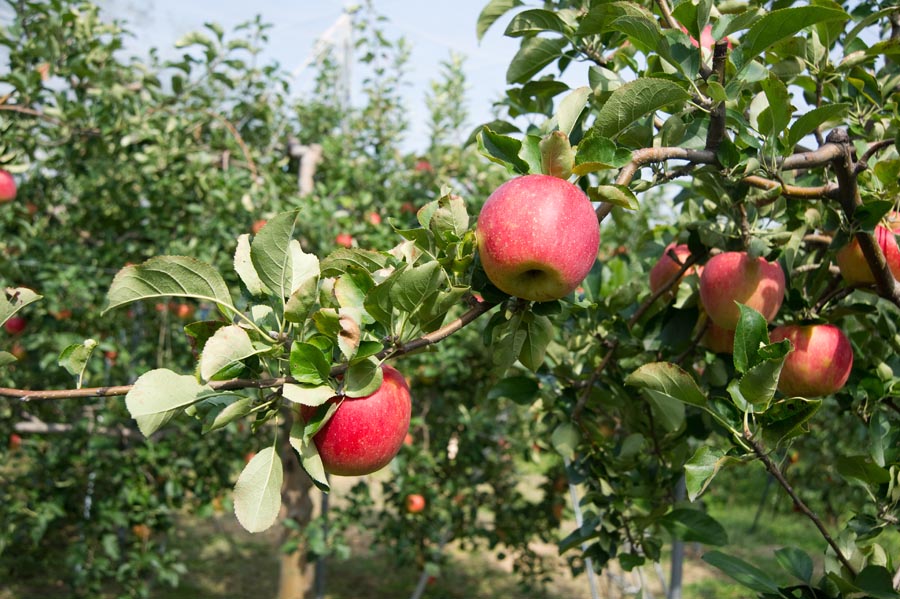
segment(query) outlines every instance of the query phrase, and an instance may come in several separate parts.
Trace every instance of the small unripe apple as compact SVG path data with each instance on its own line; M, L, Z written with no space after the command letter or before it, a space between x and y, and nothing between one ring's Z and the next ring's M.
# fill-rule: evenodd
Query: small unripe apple
M787 396L814 397L829 395L841 389L845 384L851 372L853 363L853 352L850 342L839 328L831 324L816 324L812 325L785 325L777 327L769 334L772 342L790 339L794 349L787 355L779 380L778 389Z
M0 168L0 203L5 203L13 200L16 198L17 192L16 182L11 173Z
M313 438L325 470L333 475L354 476L370 474L386 466L400 450L409 428L411 412L411 401L409 387L402 375L391 366L383 365L383 383L375 392L365 397L355 398L343 397L337 410ZM306 421L314 414L316 407L301 406L301 415ZM334 397L329 402L337 402L342 398Z
M262 219L257 220L252 224L251 229L252 234L254 235L258 234L261 229L266 225L267 221L268 220Z
M410 494L406 496L405 502L406 510L410 513L420 513L426 508L426 499L420 494Z
M4 323L4 327L7 332L12 335L17 335L23 332L27 325L27 321L24 317L18 316L12 316Z
M686 260L690 257L691 253L686 244L677 244L673 242L666 247L662 255L650 271L649 276L650 291L654 294L677 276ZM684 275L691 274L694 267L691 267L685 271ZM673 253L677 257L678 261L672 258Z
M509 294L526 300L543 302L558 299L570 293L581 283L596 261L600 235L599 223L590 200L577 186L557 177L536 174L515 178L498 187L486 201L479 215L476 232L479 256L487 277L496 287Z
M785 276L780 266L774 262L769 262L761 257L753 259L745 252L724 252L711 258L706 264L701 275L699 288L701 301L705 310L714 323L727 330L735 330L741 313L735 301L759 311L768 322L772 321L780 308L784 298L785 286Z
M335 243L340 246L347 248L351 248L353 246L354 240L350 234L346 233L339 233L335 239Z
M854 236L850 242L839 250L836 255L836 261L842 276L849 285L871 284L875 282L875 278L862 251L858 241ZM900 231L900 213L892 212L886 218L887 226L880 224L876 226L873 234L885 257L887 264L895 279L900 280L900 249L895 234Z

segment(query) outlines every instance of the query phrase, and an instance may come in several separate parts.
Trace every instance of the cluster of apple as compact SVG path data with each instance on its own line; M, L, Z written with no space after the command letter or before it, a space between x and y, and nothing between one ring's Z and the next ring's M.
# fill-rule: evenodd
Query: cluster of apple
M672 243L650 271L650 290L656 293L676 277L692 274L698 275L700 301L708 321L704 342L713 352L732 353L735 333L740 315L737 303L743 304L757 311L771 324L782 305L785 291L785 276L780 266L761 257L754 258L744 251L723 252L713 256L702 266L692 267L682 272L683 263L691 254L687 245ZM786 358L777 387L787 396L817 397L831 394L841 389L848 379L853 363L852 347L845 334L833 324L787 324L776 326L769 335L772 342L790 339L793 349ZM857 244L853 242L838 253L842 274L849 283L859 281L863 270L874 280ZM894 235L879 235L895 247L900 269L900 255ZM849 260L841 264L840 255L850 256Z

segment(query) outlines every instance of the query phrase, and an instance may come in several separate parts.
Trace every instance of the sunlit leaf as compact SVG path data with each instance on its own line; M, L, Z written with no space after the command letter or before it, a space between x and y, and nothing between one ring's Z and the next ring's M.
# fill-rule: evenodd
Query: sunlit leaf
M266 447L257 453L246 465L240 475L234 488L234 510L239 523L248 531L252 533L264 531L269 528L276 522L281 506L281 489L283 481L283 469L281 459L273 447Z

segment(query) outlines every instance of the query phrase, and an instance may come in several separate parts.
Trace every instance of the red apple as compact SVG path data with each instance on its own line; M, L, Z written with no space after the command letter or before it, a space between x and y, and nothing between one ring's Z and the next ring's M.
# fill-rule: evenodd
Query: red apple
M264 219L259 219L261 220L257 220L252 224L251 229L252 234L255 235L259 233L259 232L268 221Z
M842 276L849 285L871 284L875 282L875 278L862 252L857 240L854 236L851 241L837 252L836 260ZM900 231L900 213L890 212L886 218L887 226L880 224L875 227L874 236L884 255L888 265L895 279L900 279L900 249L895 234Z
M118 356L118 352L114 350L106 350L103 355L107 362L111 365L115 364Z
M426 159L419 159L415 164L414 168L416 172L425 172L429 173L433 172L433 168L430 162Z
M650 271L649 276L649 281L651 292L655 294L660 289L676 277L682 268L684 261L690 257L690 251L686 244L676 244L673 242L666 247L662 255ZM684 274L691 274L694 267L690 267ZM672 253L676 256L678 261L672 258Z
M415 205L411 202L407 201L402 204L400 208L401 213L405 213L414 214L416 213L416 209Z
M493 284L508 294L531 301L549 301L563 297L573 291L587 275L596 260L600 237L599 224L591 202L578 187L557 177L536 174L519 177L503 184L492 193L485 203L478 219L476 235L480 259L487 276Z
M381 215L376 212L371 212L367 214L366 218L369 223L374 226L377 226L381 224L382 220Z
M27 355L27 351L23 345L17 342L13 344L9 352L19 361L24 360Z
M411 401L409 388L403 376L391 366L383 365L384 379L382 385L373 394L359 398L344 397L335 413L315 435L314 440L325 470L333 475L352 476L369 474L386 466L399 451L408 431L411 413ZM314 413L315 408L304 406L300 410L306 420ZM334 397L328 401L335 402L342 398Z
M335 243L340 246L347 248L351 248L353 246L354 240L350 234L346 233L339 233L335 239Z
M773 343L788 338L794 347L787 357L779 379L778 389L787 396L817 397L831 394L841 389L848 379L853 363L853 352L850 342L839 328L830 324L817 324L813 325L787 325L776 327L771 333L770 338Z
M699 288L701 301L708 315L714 323L727 330L735 330L740 314L736 301L760 312L769 323L773 320L783 302L785 289L785 276L780 266L775 262L769 262L761 257L753 259L745 252L725 252L712 257L706 264L701 275Z
M12 335L17 335L23 332L27 324L26 318L19 316L12 316L4 323L4 327L7 332Z
M18 450L21 446L22 440L21 436L16 433L12 433L9 437L8 447L10 451L14 451Z
M244 457L245 464L247 464L256 456L256 452L255 451L251 451L247 453L246 453Z
M734 350L734 345L735 331L722 328L714 322L710 321L702 340L703 344L714 353L721 353L732 354Z
M178 318L183 319L188 319L192 317L194 313L194 308L189 304L182 303L177 305L173 310Z
M414 438L413 438L412 434L408 433L404 436L403 444L406 446L412 446L414 442Z
M0 168L0 203L5 203L14 200L17 194L17 189L15 181L11 173Z
M410 494L406 496L405 502L406 510L410 513L420 513L426 508L426 499L420 494Z

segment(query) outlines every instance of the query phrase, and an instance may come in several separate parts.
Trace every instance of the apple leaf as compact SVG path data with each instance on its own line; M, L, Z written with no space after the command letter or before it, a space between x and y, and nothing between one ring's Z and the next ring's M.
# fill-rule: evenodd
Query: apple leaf
M505 37L518 37L535 35L544 31L551 31L559 33L565 33L567 28L562 19L554 12L548 10L538 9L530 9L521 12L514 16L507 27L504 33Z
M588 188L588 195L592 202L606 202L630 210L636 210L640 208L637 198L634 194L627 186L623 185L614 184L612 185L600 185Z
M237 273L251 295L256 296L261 296L270 293L261 280L253 265L251 258L251 251L250 238L249 234L243 234L238 237L236 251L233 259L235 272Z
M819 399L808 399L797 397L783 399L771 405L760 420L761 425L766 443L773 446L780 444L804 432L805 424L819 411L823 401Z
M233 307L229 290L224 280L215 268L201 261L185 256L158 256L150 259L139 265L126 266L117 273L107 293L107 305L102 312L105 313L114 308L136 301L164 297L189 297L203 301L215 303L223 314L229 317L238 310Z
M643 365L629 375L625 380L626 384L655 392L661 396L677 400L683 403L700 407L706 407L707 401L705 396L691 376L677 365L665 362L658 362Z
M255 347L246 331L242 327L235 325L228 325L217 330L204 346L199 363L199 373L202 380L224 380L236 376L243 368L243 360L257 354L265 352L268 348L259 349Z
M879 466L873 462L869 456L839 456L836 461L836 467L839 474L846 479L853 481L857 481L867 485L876 485L888 483L891 479L891 475L888 470Z
M445 247L447 242L460 241L469 228L469 216L463 199L456 195L443 195L437 201L437 206L430 219L428 227L441 247Z
M727 575L746 587L761 593L779 594L778 584L770 578L768 574L743 560L717 551L712 551L704 554L701 558L711 565L721 570Z
M793 108L790 102L791 98L786 86L778 77L770 73L770 75L760 83L768 101L768 109L769 131L764 133L774 136L780 135L781 132L785 130L790 122ZM793 153L793 148L791 147L785 149L789 153Z
M571 423L565 422L556 427L551 436L551 444L557 452L566 459L573 459L576 449L580 440L580 435L577 428Z
M807 584L811 584L814 567L813 561L807 553L796 547L783 547L774 552L776 558L780 565L791 574Z
M683 103L690 99L690 94L677 84L668 80L649 77L645 77L625 84L613 92L597 114L592 130L602 137L612 138L640 118L668 105Z
M388 264L389 257L379 252L356 248L351 249L345 248L339 248L322 260L320 267L320 274L324 277L334 277L353 269L359 269L371 273L383 268Z
M281 491L283 480L283 468L281 460L273 447L266 447L257 453L247 464L241 473L234 488L234 510L239 523L248 531L252 533L264 531L269 528L276 522L281 506Z
M829 121L841 118L848 112L850 104L845 103L835 103L826 105L813 109L797 118L790 128L785 143L786 148L791 151L800 142L803 137L812 132L821 125Z
M739 313L739 319L735 331L733 358L735 369L740 373L744 373L761 361L759 354L760 347L769 344L767 322L760 312L745 305L738 303Z
M383 371L377 360L373 358L371 358L351 364L347 370L345 375L343 392L347 397L356 398L367 396L373 393L379 389L383 381Z
M524 39L518 51L511 61L506 74L507 83L511 84L527 82L535 75L552 62L562 56L562 51L569 42L566 38L529 37Z
M556 125L559 133L561 133L568 139L575 127L591 96L592 92L591 88L587 86L582 86L573 90L560 101L559 106L554 116L549 125L551 128Z
M543 363L547 347L553 337L554 329L549 317L531 314L522 321L521 329L525 331L526 335L518 356L519 361L529 369L536 372Z
M660 523L675 537L685 542L697 542L709 545L721 546L728 543L728 536L726 531L720 523L707 514L697 509L685 508L677 508L667 514L660 519Z
M435 289L439 288L444 277L444 273L437 261L431 261L419 266L410 267L399 273L390 289L389 296L393 305L404 311L412 313L416 311L422 303Z
M283 387L283 394L284 398L294 403L309 406L318 406L323 404L336 395L336 391L328 385L311 386L303 385L299 385L287 383Z
M750 410L757 413L765 412L774 396L784 362L784 357L762 361L749 369L740 378L732 380L727 389L735 403L741 410Z
M279 214L268 220L252 241L250 255L251 261L262 283L277 296L287 300L306 280L319 276L320 266L318 259L315 255L303 252L299 242L293 238L299 216L299 210Z
M620 148L611 140L598 134L591 128L579 143L576 149L575 162L572 172L579 176L592 172L617 168L622 166L631 160L631 152Z
M739 71L745 67L767 48L777 42L787 38L812 25L829 20L849 20L849 15L842 10L820 6L803 6L775 10L756 20L747 33L743 35L740 46L732 54L732 58Z
M172 418L178 410L195 402L202 398L204 393L212 393L212 389L199 383L193 375L180 375L168 369L154 369L140 376L126 395L125 404L130 414L137 422L139 428L145 436L151 435Z
M487 400L496 400L502 397L506 397L515 403L521 405L530 405L537 396L539 389L538 383L534 379L524 376L512 376L500 380L488 391Z
M564 179L571 177L575 154L566 134L559 131L555 131L540 140L541 167L542 173Z
M289 322L299 324L303 323L309 318L309 314L315 306L317 299L319 278L316 276L312 276L304 281L293 291L284 308L284 318Z
M291 375L300 384L320 385L324 384L330 376L331 359L325 355L321 349L311 344L302 342L296 342L291 346L290 359L290 369Z
M690 35L696 40L700 40L702 31L708 23L712 3L711 0L705 0L698 2L681 2L674 6L672 11L673 15L678 22L684 25Z
M479 43L487 31L497 20L509 11L518 6L522 5L521 0L491 0L482 10L478 18L476 26L476 33Z
M295 422L292 427L290 432L289 441L291 445L298 453L302 467L319 489L324 492L329 492L330 488L324 466L315 444L312 440L304 435L304 424L301 422Z
M17 361L17 358L12 354L8 352L4 351L0 351L0 367L8 365Z
M530 170L529 163L520 158L519 154L522 148L522 142L515 138L495 133L485 125L477 136L479 152L491 161L506 167L508 171L520 174L528 174Z
M701 446L688 461L685 465L685 481L689 500L693 502L702 494L722 467L740 461L735 458L728 457L723 450L705 446Z
M26 287L12 288L7 287L5 290L6 297L4 302L0 302L0 326L4 323L18 311L25 306L39 300L43 297Z
M98 344L96 340L92 339L87 339L82 343L69 345L62 351L58 359L58 363L77 379L76 387L80 389L82 385L84 371L86 367L87 363Z
M237 394L223 394L218 396L214 399L225 400L231 400L220 409L214 412L215 416L212 415L204 420L204 424L202 430L203 434L218 430L233 422L242 418L249 414L253 404L254 399L253 397Z

